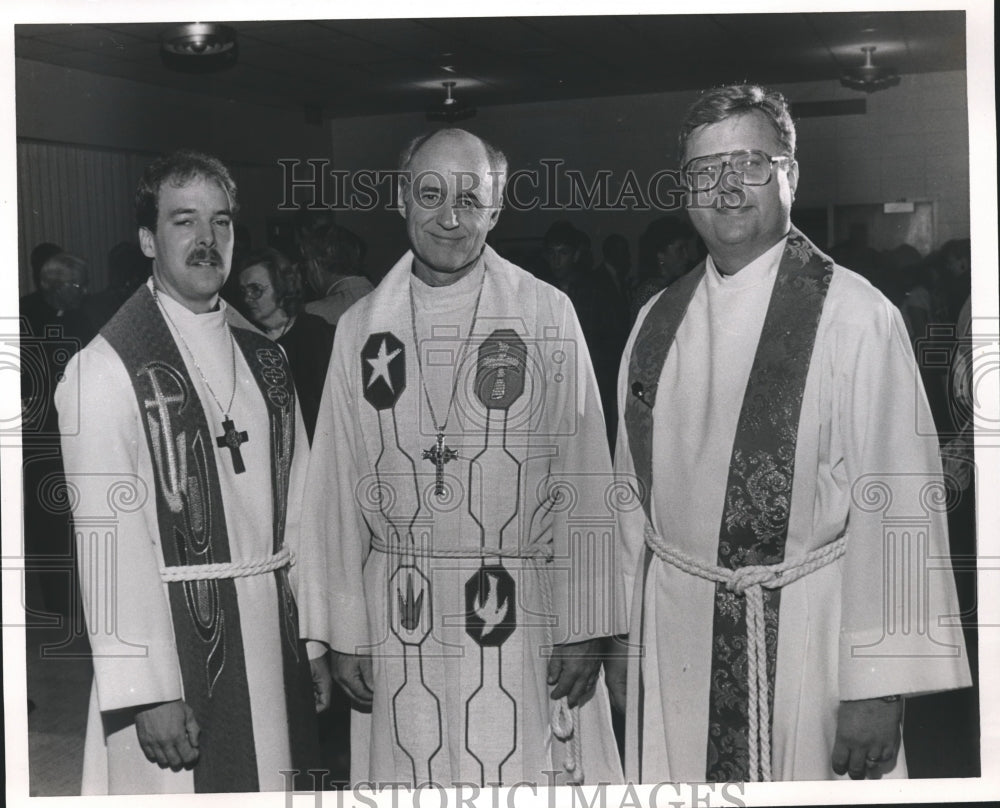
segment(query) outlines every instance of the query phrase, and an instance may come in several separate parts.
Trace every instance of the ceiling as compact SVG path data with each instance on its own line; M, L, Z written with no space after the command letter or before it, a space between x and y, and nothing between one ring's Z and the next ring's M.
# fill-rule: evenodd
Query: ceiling
M160 57L159 36L175 23L15 25L15 56L192 92L282 107L315 107L330 117L420 111L444 99L443 80L456 80L455 97L475 106L692 89L747 79L763 83L838 79L845 69L863 64L862 45L877 45L874 61L905 74L966 69L965 14L961 11L465 18L228 22L239 34L238 64L217 73L199 76L167 70Z

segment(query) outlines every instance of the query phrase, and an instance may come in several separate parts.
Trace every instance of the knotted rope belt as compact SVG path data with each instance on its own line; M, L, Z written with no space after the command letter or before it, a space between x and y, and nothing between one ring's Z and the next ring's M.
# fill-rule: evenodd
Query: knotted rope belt
M746 603L746 630L748 661L748 688L749 772L751 780L757 780L759 768L762 780L771 781L770 714L763 593L763 589L779 589L835 561L845 553L847 544L846 535L797 559L789 559L773 565L753 565L732 569L704 563L676 548L667 545L647 521L644 537L647 547L663 561L685 572L710 581L724 584L730 592L744 596Z
M280 550L267 558L241 562L231 562L195 565L172 566L161 568L160 572L161 580L168 583L172 582L223 579L247 577L265 574L287 566L292 566L295 562L294 554L284 545Z
M550 577L546 573L544 565L552 561L553 551L550 544L535 544L507 549L498 547L462 548L438 548L404 544L398 540L388 543L373 534L371 538L371 549L385 553L395 553L424 558L455 558L480 559L485 557L518 558L530 560L539 577L544 613L550 616L553 612L553 600ZM566 745L566 755L562 764L569 783L581 784L583 780L583 763L579 727L579 707L569 708L566 696L553 702L550 711L550 727L554 736ZM550 622L546 621L546 646L553 647L552 627Z

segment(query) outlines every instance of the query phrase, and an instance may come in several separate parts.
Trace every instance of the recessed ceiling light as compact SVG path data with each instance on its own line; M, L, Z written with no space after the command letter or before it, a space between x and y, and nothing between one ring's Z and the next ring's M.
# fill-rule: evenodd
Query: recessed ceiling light
M236 31L231 27L219 24L194 22L179 25L164 31L160 38L161 46L160 53L165 66L173 70L200 74L212 72L233 66L237 59L238 51Z
M161 47L167 52L181 56L208 57L232 50L236 45L236 31L228 26L212 23L187 23L167 30L161 36Z

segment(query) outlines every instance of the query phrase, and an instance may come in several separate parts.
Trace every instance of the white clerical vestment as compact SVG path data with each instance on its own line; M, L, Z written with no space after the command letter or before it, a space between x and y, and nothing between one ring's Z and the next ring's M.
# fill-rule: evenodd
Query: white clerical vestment
M72 492L82 594L93 655L94 677L84 757L83 794L192 792L192 771L173 772L148 761L139 745L130 708L184 698L167 590L158 572L162 564L153 465L131 382L117 353L101 335L73 358L56 393L68 483ZM235 579L261 791L283 791L286 781L280 770L290 768L275 575L271 573ZM236 386L229 412L238 429L247 431L249 440L240 447L247 471L235 474L229 448L214 448L233 563L265 559L272 554L272 511L269 425L259 389L239 348L235 350ZM225 407L233 390L233 346L226 323L229 310L224 301L215 312L197 315L161 293L159 297L210 429L220 435L222 415L204 378ZM285 543L298 559L289 574L299 607L300 637L309 636L310 616L324 611L322 569L314 560L308 535L301 542L298 526L308 452L304 428L296 405L296 446L291 467ZM311 656L323 651L317 642Z
M921 434L916 425L932 423L900 312L858 275L835 266L821 317L801 405L785 559L798 558L846 534L847 552L838 560L781 589L771 737L773 780L830 779L838 702L969 686L970 682L950 564L936 434ZM784 245L785 239L734 276L722 276L710 258L662 368L653 413L651 511L654 528L665 541L707 565L716 565L721 520L737 422ZM642 641L645 656L633 658L629 678L629 732L625 775L644 782L705 780L715 584L652 557L644 591L635 586L643 563L645 512L636 508L621 512L621 565L633 642ZM636 337L656 298L642 310L625 351L619 382L619 406L622 412L630 395L628 367ZM636 473L623 418L616 456L616 469L625 480ZM641 665L643 716L635 714ZM892 775L905 776L903 752Z
M313 444L306 507L309 530L326 538L330 555L329 645L341 652L372 655L375 681L372 715L353 714L352 779L357 782L514 784L566 782L568 760L587 783L621 778L604 685L577 713L574 735L564 743L551 732L547 646L609 635L622 627L613 599L614 490L597 387L576 318L568 298L487 249L478 267L448 287L431 288L411 275L412 254L404 255L376 290L350 309L340 321Z

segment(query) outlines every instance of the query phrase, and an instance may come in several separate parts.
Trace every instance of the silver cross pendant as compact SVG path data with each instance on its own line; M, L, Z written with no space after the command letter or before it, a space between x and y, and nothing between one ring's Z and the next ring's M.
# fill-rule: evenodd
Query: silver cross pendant
M431 461L435 466L435 494L439 497L445 496L444 475L444 464L458 457L457 451L448 447L444 443L444 432L438 432L436 442L431 448L423 450L422 458Z

